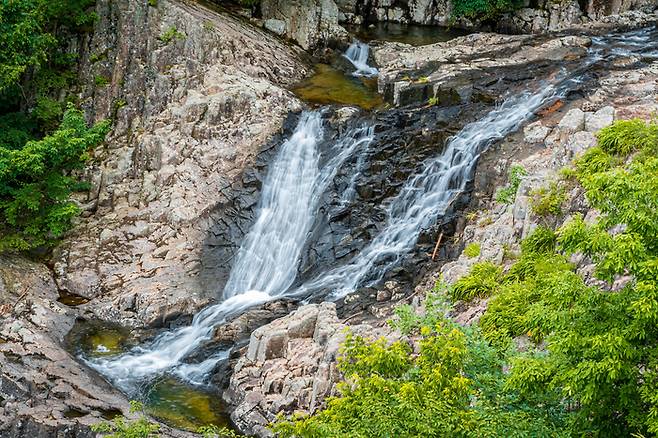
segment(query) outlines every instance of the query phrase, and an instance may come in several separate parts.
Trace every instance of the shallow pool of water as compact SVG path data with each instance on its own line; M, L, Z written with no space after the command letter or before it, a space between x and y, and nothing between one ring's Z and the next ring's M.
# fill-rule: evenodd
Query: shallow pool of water
M376 78L354 77L327 64L318 64L314 66L315 73L291 89L294 93L304 101L315 104L333 104L357 106L369 110L381 105L383 101L377 90Z
M125 351L129 346L130 331L118 325L99 321L78 321L74 326L67 336L66 341L69 348L73 354L92 358L115 355Z
M192 431L196 431L199 427L212 425L221 426L230 426L225 407L218 392L205 387L189 385L171 376L162 376L143 387L140 394L129 395L129 397L142 401L148 413L169 426ZM128 329L115 324L99 321L78 321L66 337L66 342L69 350L73 355L94 358L116 355L128 350L138 342ZM69 415L74 416L79 414L72 410Z
M145 404L148 413L158 419L171 426L181 429L196 431L199 427L208 425L229 426L227 415L219 394L215 392L205 390L201 387L192 387L172 377L166 376L155 382L145 396Z
M348 26L347 29L360 40L367 41L375 40L399 42L417 46L431 44L438 42L445 42L457 37L467 35L469 31L438 26L412 25L396 23L380 22L372 25Z

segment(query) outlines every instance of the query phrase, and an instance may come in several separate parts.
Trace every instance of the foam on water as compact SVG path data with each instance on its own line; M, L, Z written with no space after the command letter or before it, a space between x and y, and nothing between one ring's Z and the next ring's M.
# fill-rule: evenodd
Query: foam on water
M363 76L370 77L375 76L379 73L377 69L368 65L369 52L369 48L368 44L355 40L348 48L344 55L344 57L350 61L357 70L351 74L355 76Z

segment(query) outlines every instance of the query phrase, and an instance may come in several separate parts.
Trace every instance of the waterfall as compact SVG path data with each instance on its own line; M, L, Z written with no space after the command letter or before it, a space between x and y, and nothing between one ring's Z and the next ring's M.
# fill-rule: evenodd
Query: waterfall
M372 128L364 127L350 130L333 144L325 164L320 168L321 157L318 146L324 135L321 112L308 112L303 114L293 134L281 146L277 157L271 165L264 183L256 220L240 248L223 294L224 301L204 309L194 316L192 325L161 334L150 345L137 347L126 354L113 358L87 360L88 364L106 376L122 389L129 392L135 389L141 379L166 371L192 382L200 383L218 361L226 359L228 352L222 351L198 364L181 363L184 358L212 337L214 327L225 322L248 308L271 300L287 291L295 279L302 250L318 209L320 198L340 167L357 149L367 146L373 139Z
M343 56L351 62L356 69L356 71L352 73L355 76L363 76L370 77L375 76L379 73L377 69L368 65L369 49L368 44L355 40L348 48Z
M556 97L564 84L561 88L548 84L535 94L528 93L508 100L481 119L466 126L450 140L440 155L425 162L422 171L408 180L399 193L391 202L387 210L388 220L383 228L366 247L347 264L329 271L306 283L290 294L297 296L309 296L331 290L330 299L338 299L364 285L372 285L380 281L388 270L399 262L401 258L412 250L421 232L436 222L437 218L445 213L455 198L464 191L473 171L480 153L489 145L515 130L533 115L535 110Z
M386 223L368 245L346 264L329 270L296 288L291 287L296 278L301 253L318 210L321 197L345 161L357 151L363 152L373 140L373 128L368 126L351 130L337 139L324 158L317 147L324 136L321 112L304 113L291 137L282 144L264 182L256 220L237 254L221 303L205 308L195 316L191 325L163 333L151 343L114 358L90 359L88 363L126 391L133 389L141 380L166 371L191 382L202 383L218 361L227 359L228 351L220 351L198 364L183 363L184 359L212 336L213 329L250 307L281 297L303 298L328 293L331 299L338 299L364 285L372 285L382 280L385 274L413 249L421 232L429 227L448 210L456 197L463 193L476 165L479 156L491 144L517 129L541 107L563 96L579 84L588 68L601 59L611 40L594 39L594 46L587 60L569 72L564 71L537 87L538 91L525 93L509 98L480 119L467 125L449 141L439 155L424 162L421 171L407 180L398 194L388 203ZM648 31L625 35L624 56L649 49L656 54L656 45ZM359 70L358 62L367 67L367 45L355 42L345 54ZM350 199L356 180L353 176L341 202ZM359 172L364 163L358 157L355 172Z

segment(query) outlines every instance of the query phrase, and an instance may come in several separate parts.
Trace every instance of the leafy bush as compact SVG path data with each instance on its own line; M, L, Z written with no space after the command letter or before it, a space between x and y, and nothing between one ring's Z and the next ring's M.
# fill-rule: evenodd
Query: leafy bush
M110 79L104 76L100 75L96 75L94 78L94 80L95 84L99 87L103 87L107 86L110 82Z
M472 258L479 256L481 252L481 246L478 242L474 242L467 245L464 250L464 253L467 257Z
M181 40L185 38L185 34L179 32L174 25L166 30L163 34L158 37L159 40L166 44L167 44L175 40Z
M600 130L597 135L599 145L602 150L610 154L626 156L636 150L643 149L655 149L658 142L658 124L654 123L647 124L644 120L638 119L620 120Z
M473 265L469 274L461 278L454 283L450 289L450 293L451 299L469 301L478 297L485 297L490 295L499 287L502 276L502 268L490 262L481 262Z
M81 188L80 182L71 175L72 171L81 169L88 158L88 151L102 141L109 127L108 123L100 123L91 128L87 127L82 112L69 105L61 125L57 131L41 140L30 141L20 149L0 148L0 230L0 250L27 250L51 245L71 227L71 221L79 212L79 208L69 199L71 192Z
M651 153L658 145L655 141L648 141L644 129L637 129L640 124L616 122L600 139L605 144L590 154L586 154L577 163L577 176L592 207L602 213L595 223L586 224L581 216L575 216L557 232L558 248L568 253L577 252L587 254L596 264L596 275L609 283L622 275L631 276L629 281L615 293L587 285L563 256L545 251L551 246L541 244L542 252L528 253L539 242L553 240L544 238L524 244L524 254L507 276L505 284L491 301L480 323L486 338L503 348L516 336L527 335L545 343L545 351L517 357L512 360L509 384L523 395L535 396L558 390L574 414L569 427L573 435L612 436L650 436L658 433L658 333L658 232L658 159ZM640 151L631 163L617 159L609 154L627 154ZM640 132L638 139L629 134L629 130ZM523 275L510 275L515 270Z
M343 348L339 366L347 380L339 386L340 396L328 399L327 408L311 416L296 416L289 420L282 419L271 427L281 437L468 437L472 436L485 437L567 436L558 429L564 418L561 414L553 415L553 400L542 400L542 409L533 408L514 393L506 390L502 364L496 353L482 338L476 330L467 330L433 314L440 322L433 326L421 325L418 354L410 355L411 349L407 341L399 341L388 345L382 340L371 342L349 334Z
M146 416L142 414L139 418L132 420L122 416L118 416L111 421L99 423L91 426L92 431L100 433L107 438L143 438L156 437L160 428L158 424L150 422ZM139 412L143 412L143 406L140 402L134 401L130 401L130 413L134 414Z
M531 192L531 199L530 203L532 212L536 215L542 217L552 215L556 216L561 214L562 205L566 200L566 195L564 187L554 182L547 187L542 187Z
M510 204L514 203L519 185L523 176L527 175L527 171L520 165L513 165L509 172L508 183L505 187L498 190L495 197L496 202L506 204Z
M557 241L557 236L553 230L544 226L539 226L525 239L521 243L522 250L524 254L552 254L554 253Z
M240 438L245 436L236 432L225 427L221 427L214 425L208 426L203 426L198 429L197 433L201 434L203 438Z
M495 18L501 14L515 9L522 6L522 2L515 0L456 0L451 4L453 5L452 14L453 18L462 18L485 20Z

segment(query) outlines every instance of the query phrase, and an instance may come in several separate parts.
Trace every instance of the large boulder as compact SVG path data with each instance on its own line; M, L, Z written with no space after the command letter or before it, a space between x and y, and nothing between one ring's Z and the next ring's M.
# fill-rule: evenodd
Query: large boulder
M296 412L311 413L322 407L326 397L335 393L335 385L341 378L336 366L336 362L340 346L345 339L347 325L339 320L334 303L325 302L320 304L312 304L301 307L294 312L257 329L252 333L246 354L236 363L228 388L224 394L225 401L232 407L231 419L243 433L261 436L271 436L265 425L275 420L278 413L289 414ZM388 328L375 328L365 323L349 327L354 334L370 338L385 336L391 339L396 338Z
M332 41L348 39L347 31L338 24L339 10L334 0L261 0L261 10L266 26L276 32L296 41L303 49L309 50ZM277 21L285 26L277 25L276 29L272 29L273 25Z

